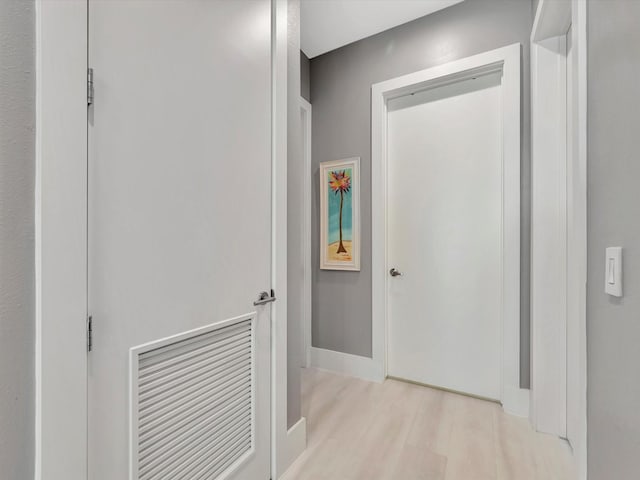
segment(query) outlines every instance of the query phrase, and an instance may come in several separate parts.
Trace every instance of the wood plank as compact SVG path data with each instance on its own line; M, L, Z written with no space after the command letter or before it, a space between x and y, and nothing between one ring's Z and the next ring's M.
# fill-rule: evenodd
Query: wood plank
M308 448L281 480L516 480L569 480L575 478L570 450L564 440L534 431L527 420L506 414L498 404L474 398L390 379L379 384L315 369L302 369L302 408L308 424Z

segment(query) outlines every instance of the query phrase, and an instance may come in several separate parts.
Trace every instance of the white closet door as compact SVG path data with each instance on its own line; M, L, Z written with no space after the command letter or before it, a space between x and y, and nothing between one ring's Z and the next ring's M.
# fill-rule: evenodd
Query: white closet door
M89 64L94 70L95 102L89 109L89 310L93 316L93 349L89 357L89 480L154 479L202 479L267 480L270 475L270 305L253 306L260 292L271 290L271 4L270 0L214 1L180 0L148 1L89 0Z

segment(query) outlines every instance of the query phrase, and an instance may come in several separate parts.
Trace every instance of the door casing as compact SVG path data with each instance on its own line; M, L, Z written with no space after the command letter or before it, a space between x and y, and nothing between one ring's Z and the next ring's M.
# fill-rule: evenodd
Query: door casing
M387 101L417 91L470 78L480 73L502 72L503 172L502 264L502 342L501 401L505 411L521 416L529 416L529 390L520 388L519 368L520 364L520 137L520 81L521 47L519 43L508 46L372 85L372 292L373 350L372 367L381 380L387 375L387 318L388 314L387 297L388 293L387 256L387 181L386 177L387 153Z
M311 167L312 105L301 96L300 101L300 108L302 120L303 142L303 186L304 192L303 207L302 236L304 255L303 261L304 265L304 281L303 290L304 294L302 328L302 366L308 368L311 364L311 352L312 340L311 336L312 322L311 304L312 300L312 271L311 248L311 213L312 197L311 180L312 176Z
M531 422L537 430L558 435L569 435L579 480L587 479L587 405L586 318L587 140L587 2L583 0L539 0L531 35L532 139L532 208L531 309L532 357ZM566 36L570 25L572 53L568 64L566 56ZM567 111L567 72L570 72L572 100ZM561 252L550 270L548 251ZM562 336L562 341L550 341L549 334L556 331ZM549 223L550 213L556 221ZM568 122L572 131L565 130Z
M70 0L63 2L36 1L36 367L36 412L35 467L37 480L78 480L87 478L87 169L87 22L88 0ZM299 450L299 446L290 444L287 429L287 343L286 330L287 214L286 185L287 147L287 0L272 0L272 286L277 292L278 302L272 307L271 452L271 477L278 478L293 460L290 452Z

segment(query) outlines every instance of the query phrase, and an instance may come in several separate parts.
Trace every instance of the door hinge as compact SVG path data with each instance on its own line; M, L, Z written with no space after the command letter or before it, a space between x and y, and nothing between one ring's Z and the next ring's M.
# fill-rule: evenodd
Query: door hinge
M88 68L87 73L87 105L89 106L93 104L94 98L94 72L92 68Z
M87 351L90 352L92 351L93 338L92 321L92 317L90 314L87 318Z

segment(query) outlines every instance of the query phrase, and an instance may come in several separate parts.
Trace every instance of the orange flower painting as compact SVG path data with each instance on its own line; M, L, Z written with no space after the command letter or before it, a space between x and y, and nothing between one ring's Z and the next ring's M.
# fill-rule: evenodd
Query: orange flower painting
M337 253L347 253L343 243L343 217L344 195L350 191L351 185L351 177L346 169L341 171L334 171L330 172L329 188L337 195L339 192L340 196L339 219L339 245L337 249Z
M342 161L324 162L321 166L321 211L322 218L321 233L322 237L321 268L326 269L349 270L359 270L359 251L357 243L357 237L359 232L358 217L358 211L357 184L359 168L359 159L349 159Z

